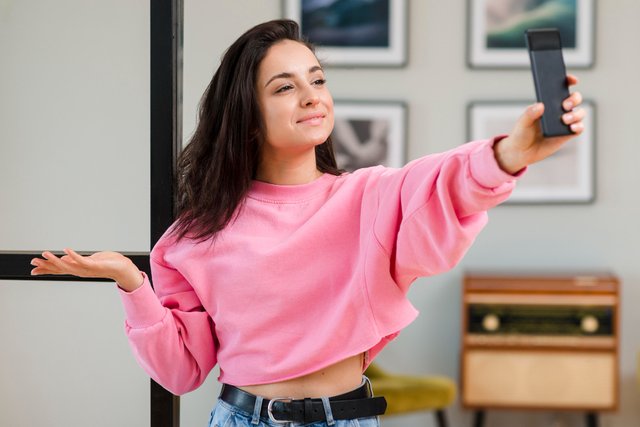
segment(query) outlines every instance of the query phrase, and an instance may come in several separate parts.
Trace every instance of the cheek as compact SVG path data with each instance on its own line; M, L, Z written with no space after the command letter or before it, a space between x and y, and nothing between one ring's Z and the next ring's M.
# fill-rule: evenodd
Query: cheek
M332 132L334 125L334 118L333 111L331 111L330 114L327 115L327 125L329 129L329 132Z
M332 97L328 94L325 103L327 111L327 118L330 119L330 123L333 128L334 120L334 106Z
M332 130L334 126L334 113L333 104L331 103L332 104L327 104L327 113L326 118L327 124Z
M332 115L333 113L334 103L331 95L327 90L325 94L324 101L325 106L326 104L327 109L331 111Z
M265 124L267 134L273 134L278 132L282 125L282 121L283 117L282 113L277 107L271 106L265 109L263 114L264 126Z

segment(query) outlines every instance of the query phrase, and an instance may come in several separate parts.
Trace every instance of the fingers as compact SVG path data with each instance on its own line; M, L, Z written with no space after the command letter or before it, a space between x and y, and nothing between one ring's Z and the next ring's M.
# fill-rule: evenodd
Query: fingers
M32 275L47 274L73 274L73 262L66 248L65 251L68 255L64 256L61 258L49 251L42 252L42 258L35 258L31 260L31 264L35 267L31 272ZM80 257L76 252L70 251L76 256Z
M42 255L52 266L57 267L61 267L63 266L62 261L58 256L49 251L45 251Z
M574 135L580 135L584 130L584 124L581 122L577 123L575 123L569 126Z
M580 92L573 92L563 103L563 108L567 111L569 111L578 105L582 103L583 98ZM570 87L579 83L579 79L575 75L567 74L567 82Z
M543 115L544 111L544 103L535 103L535 104L528 106L524 113L521 117L520 124L525 127L533 126L538 119Z
M80 255L76 252L73 250L69 248L65 248L64 251L69 257L72 260L78 263L82 263L84 259L84 257Z
M564 114L562 117L563 122L568 125L574 134L580 134L584 129L583 119L584 119L586 115L586 111L582 108L578 108Z
M34 267L31 271L31 275L48 274L56 274L52 270L52 265L49 260L45 257L45 253L43 253L42 256L45 259L39 258L33 258L30 263Z
M583 112L572 114L566 114L562 117L564 122L569 125L574 134L579 134L584 130L584 126L581 122L584 117L584 110ZM569 112L577 106L581 104L583 100L583 98L580 92L573 92L563 103L563 108ZM567 74L567 82L569 86L578 84L579 80L575 75Z
M566 111L570 111L577 106L581 104L583 99L581 93L579 92L573 92L568 98L563 101L563 107Z
M32 266L33 265L37 267L32 270L32 274L60 274L60 266L61 260L54 254L49 251L42 252L43 259L39 258L36 258L31 261Z
M564 114L563 113L562 119L565 124L569 125L580 122L584 119L586 114L585 110L581 108L578 108L571 111Z
M574 75L570 74L567 74L567 82L569 86L575 85L579 83L579 79Z
M51 272L46 268L39 265L39 262L42 260L35 258L37 259L32 259L31 264L36 268L34 268L30 271L31 275L54 274Z

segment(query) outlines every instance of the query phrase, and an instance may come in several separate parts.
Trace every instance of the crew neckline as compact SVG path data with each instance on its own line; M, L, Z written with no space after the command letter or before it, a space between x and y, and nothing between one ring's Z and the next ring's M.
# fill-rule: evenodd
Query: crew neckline
M296 202L309 199L321 192L334 182L337 176L327 173L323 173L322 175L310 182L305 184L295 184L291 185L273 184L257 180L253 180L247 196L254 199L266 201L283 202Z

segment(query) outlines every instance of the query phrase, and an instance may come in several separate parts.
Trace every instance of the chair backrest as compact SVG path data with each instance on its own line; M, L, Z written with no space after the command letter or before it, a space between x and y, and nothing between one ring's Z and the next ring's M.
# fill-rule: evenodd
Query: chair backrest
M364 374L366 376L370 379L379 378L389 375L386 372L375 363L371 363L367 368Z

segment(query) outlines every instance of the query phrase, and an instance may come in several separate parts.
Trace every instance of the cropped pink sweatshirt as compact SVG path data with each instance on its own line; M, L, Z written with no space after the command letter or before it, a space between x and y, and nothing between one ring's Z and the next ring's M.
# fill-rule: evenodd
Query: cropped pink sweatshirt
M364 351L367 365L381 349L418 315L406 296L409 286L417 277L442 273L457 264L487 221L487 210L509 197L515 177L500 170L494 157L491 140L469 143L447 152L420 158L399 169L372 167L339 176L325 174L309 184L288 186L254 182L236 219L212 240L200 243L187 239L176 241L169 229L151 251L152 288L146 275L143 286L130 293L121 291L126 316L125 329L137 360L153 379L177 395L197 388L216 364L220 367L219 382L240 386L278 382L307 374Z

